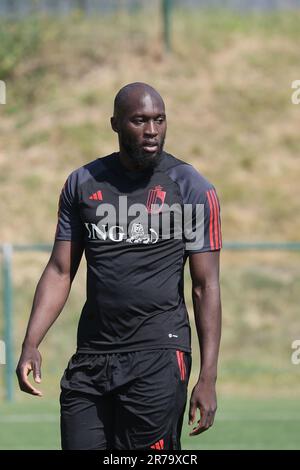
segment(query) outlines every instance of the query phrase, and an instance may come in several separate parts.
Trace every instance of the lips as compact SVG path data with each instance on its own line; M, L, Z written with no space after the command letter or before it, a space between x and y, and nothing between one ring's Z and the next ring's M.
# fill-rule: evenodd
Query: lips
M159 146L157 142L145 141L142 146L143 150L150 153L153 153L157 151Z

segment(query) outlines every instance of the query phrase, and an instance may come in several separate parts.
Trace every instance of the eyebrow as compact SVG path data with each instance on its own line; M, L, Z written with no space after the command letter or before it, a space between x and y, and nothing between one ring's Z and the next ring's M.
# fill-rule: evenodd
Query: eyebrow
M137 112L131 116L129 117L132 119L136 117L148 117L148 115L144 113L140 112L142 113ZM164 117L165 119L166 115L165 113L159 113L155 114L155 117Z

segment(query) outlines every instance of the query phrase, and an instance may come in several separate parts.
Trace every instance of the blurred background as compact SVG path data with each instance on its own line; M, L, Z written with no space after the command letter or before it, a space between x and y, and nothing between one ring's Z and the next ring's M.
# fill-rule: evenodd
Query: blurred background
M300 338L299 301L300 294L299 139L300 107L292 103L292 81L300 79L299 58L300 1L248 0L211 1L189 0L76 0L0 0L0 79L6 84L6 104L0 104L0 242L2 250L0 339L6 346L6 365L0 365L0 449L59 449L59 381L68 360L75 350L77 324L85 296L85 262L83 258L67 306L40 346L43 359L42 399L23 394L18 389L14 373L30 311L35 288L47 261L54 238L59 193L68 174L74 169L117 148L117 142L109 124L114 96L121 86L133 81L144 81L157 88L166 102L168 118L167 151L192 164L216 186L221 204L224 247L221 260L221 283L223 307L223 331L217 388L219 404L214 427L202 435L189 438L186 417L182 438L183 449L300 449L300 364L292 363L292 342ZM187 265L185 289L193 333L193 368L190 384L190 391L198 377L199 359L196 331L194 327L189 277Z

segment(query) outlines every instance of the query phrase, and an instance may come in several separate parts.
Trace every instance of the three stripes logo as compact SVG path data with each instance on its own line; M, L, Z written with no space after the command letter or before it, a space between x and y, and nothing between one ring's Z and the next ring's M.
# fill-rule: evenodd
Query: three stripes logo
M164 441L165 440L161 439L159 441L149 447L152 449L164 449Z
M91 195L89 197L90 200L97 200L102 201L103 199L102 192L103 191L99 190L95 192Z
M222 240L220 224L220 209L218 199L215 190L211 188L211 190L206 191L207 198L209 205L210 213L209 228L209 232L210 248L213 250L221 249L222 245Z

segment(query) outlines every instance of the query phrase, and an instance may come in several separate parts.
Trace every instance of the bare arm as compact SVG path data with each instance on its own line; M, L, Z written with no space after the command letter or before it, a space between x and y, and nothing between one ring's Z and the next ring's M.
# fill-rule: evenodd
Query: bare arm
M199 342L201 362L201 366L198 380L191 395L189 415L189 424L193 424L196 416L197 408L200 409L201 418L198 422L198 424L189 435L197 435L211 427L213 423L217 405L215 385L217 377L217 366L221 334L221 308L219 274L219 250L213 252L197 253L190 255L190 270L192 282L192 293L195 321Z
M32 386L28 380L27 376L32 370L35 382L39 383L41 379L41 356L38 350L38 347L48 330L57 318L62 310L68 297L72 282L79 266L83 251L82 243L69 241L55 241L53 249L49 261L37 285L34 297L31 313L22 347L22 351L16 371L18 378L20 389L27 393L41 396L41 392Z

